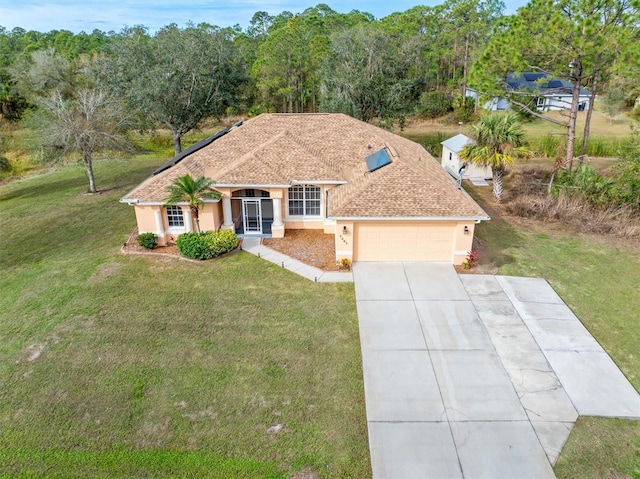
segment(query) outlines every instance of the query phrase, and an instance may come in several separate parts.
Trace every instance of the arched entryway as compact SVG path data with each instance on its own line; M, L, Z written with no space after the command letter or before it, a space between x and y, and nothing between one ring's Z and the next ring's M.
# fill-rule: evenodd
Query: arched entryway
M234 191L232 193L231 203L236 233L239 235L247 235L260 236L271 235L271 228L273 221L273 204L268 191L257 189L243 189Z

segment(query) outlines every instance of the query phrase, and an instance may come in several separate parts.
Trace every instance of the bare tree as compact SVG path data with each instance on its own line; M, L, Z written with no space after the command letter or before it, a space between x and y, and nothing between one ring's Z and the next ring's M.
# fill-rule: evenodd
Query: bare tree
M99 150L110 149L128 149L128 144L123 135L126 124L126 117L119 103L109 98L103 91L92 89L78 89L66 99L58 88L47 96L40 99L40 110L43 115L39 130L45 143L60 148L63 153L75 152L81 154L86 169L89 182L89 192L97 193L93 169L94 153Z

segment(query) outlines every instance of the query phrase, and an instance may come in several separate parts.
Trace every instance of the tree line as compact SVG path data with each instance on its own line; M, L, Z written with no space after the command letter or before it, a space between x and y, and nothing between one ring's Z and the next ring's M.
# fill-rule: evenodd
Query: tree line
M568 106L566 118L553 120L567 129L566 162L573 160L579 88L591 88L593 95L614 84L630 103L640 92L636 79L640 65L638 0L533 0L514 15L504 16L505 4L499 0L447 0L434 7L419 6L376 20L371 14L355 10L343 15L323 3L297 14L286 11L276 15L257 11L246 28L223 28L205 23L178 26L172 23L151 34L145 26L135 26L116 32L72 33L64 30L42 33L16 28L10 31L0 27L0 111L6 120L23 122L48 133L36 135L42 156L54 155L70 150L79 151L89 168L93 150L123 146L122 133L131 128L148 129L162 127L172 131L175 153L181 152L183 135L198 126L204 119L232 114L253 115L263 112L344 112L359 119L403 126L408 115L438 116L452 112L464 121L479 107L465 94L470 84L483 95L479 103L493 96L508 96L518 111L540 116L532 105L535 92L511 92L503 80L509 72L537 71L574 83L574 101ZM583 141L588 137L588 120Z
M256 12L247 28L222 28L203 23L182 28L170 24L152 35L143 25L117 32L72 33L64 30L42 33L16 28L10 31L0 27L0 108L5 119L16 119L42 93L64 75L52 62L45 67L35 53L48 52L69 62L90 62L101 71L100 86L120 96L152 121L170 128L177 139L200 119L194 112L173 112L159 116L157 103L177 95L173 100L188 110L201 110L204 116L238 113L343 111L366 121L376 118L393 121L411 114L425 92L444 91L449 101L443 109L450 109L455 96L463 96L469 69L503 12L504 3L494 0L448 0L436 7L418 7L377 20L369 13L356 11L341 15L322 3L295 15L286 11L274 16L261 12ZM42 70L34 75L52 74L48 81L27 85L21 78L29 68Z

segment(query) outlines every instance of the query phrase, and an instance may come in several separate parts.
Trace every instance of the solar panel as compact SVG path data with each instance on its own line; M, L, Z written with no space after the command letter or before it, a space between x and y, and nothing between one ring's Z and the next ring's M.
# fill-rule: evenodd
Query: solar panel
M547 76L543 73L524 73L523 75L526 81L535 81L545 76Z
M519 84L516 82L507 82L507 85L513 90L517 90L519 88Z
M365 158L369 172L372 172L382 167L387 165L392 162L385 148L384 148L370 155Z
M182 160L193 153L209 145L214 141L228 133L233 127L237 127L242 125L242 121L240 121L218 132L211 137L202 140L191 146L174 157L153 172L152 172L151 176L156 175L180 162Z
M559 80L553 80L548 83L548 87L551 88L559 88L563 87L563 85L561 81Z

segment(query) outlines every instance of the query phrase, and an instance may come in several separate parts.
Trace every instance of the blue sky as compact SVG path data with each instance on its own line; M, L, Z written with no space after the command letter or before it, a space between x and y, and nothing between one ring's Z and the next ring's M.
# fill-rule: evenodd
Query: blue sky
M96 28L105 31L120 31L124 26L143 25L148 26L152 32L165 25L173 22L183 27L189 20L198 23L205 22L223 27L239 24L245 29L255 11L266 11L271 14L277 14L285 10L298 13L319 3L325 3L338 12L345 13L355 9L373 14L378 19L397 11L404 11L418 4L435 5L443 2L436 0L415 1L405 0L373 0L367 1L343 0L339 2L298 0L268 0L264 1L244 0L211 1L199 0L139 0L135 1L117 0L0 0L0 25L10 30L16 26L29 30L45 31L65 29L75 32L85 31L89 32ZM506 0L507 13L512 13L527 1L523 0L510 1Z

